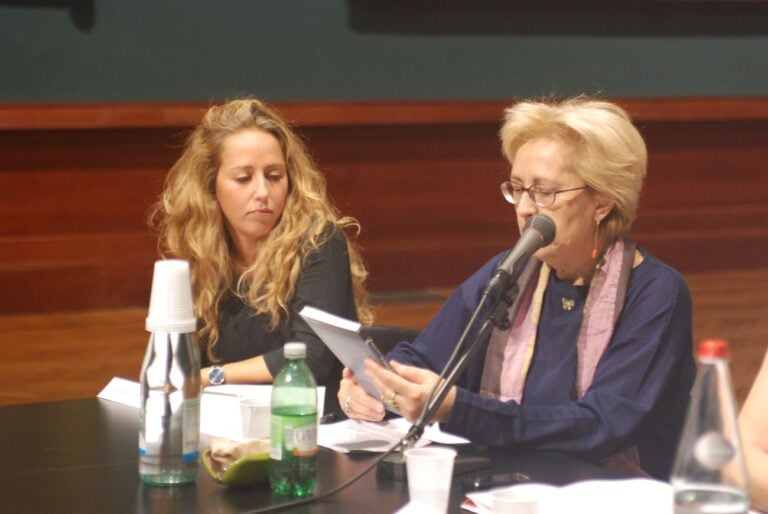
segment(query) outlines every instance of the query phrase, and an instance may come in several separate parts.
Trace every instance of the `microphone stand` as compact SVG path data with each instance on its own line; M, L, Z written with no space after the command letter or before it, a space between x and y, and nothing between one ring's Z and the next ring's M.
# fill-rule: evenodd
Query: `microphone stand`
M487 341L494 327L505 331L510 325L509 310L519 295L519 287L516 279L520 273L509 274L501 270L493 278L484 292L482 297L453 352L439 376L438 380L430 394L419 417L412 425L402 442L399 453L383 459L379 466L379 470L384 476L396 480L406 480L404 451L414 446L423 434L426 425L438 410L449 390L454 385L469 363L472 357L481 346L481 341ZM469 332L489 298L493 298L494 302L480 329L467 347L466 342ZM481 461L476 458L463 465L457 460L453 473L460 473L488 466L487 460ZM512 315L516 317L517 308Z
M462 334L452 354L443 369L417 421L413 423L407 434L385 452L377 457L360 472L331 490L317 495L252 510L246 514L258 514L278 511L301 506L324 500L351 485L376 466L381 474L388 478L404 481L406 477L404 451L414 445L422 435L427 422L437 411L449 389L453 386L473 355L480 346L480 341L486 340L494 327L504 330L509 328L510 322L508 311L514 305L519 292L517 278L524 267L524 263L511 274L501 270L494 276L484 291L480 301ZM470 345L463 351L467 337L489 298L496 296L492 309L480 329L474 336ZM466 463L456 462L454 466L454 474L487 467L489 459L482 457L470 457ZM517 307L512 314L513 320L517 313Z

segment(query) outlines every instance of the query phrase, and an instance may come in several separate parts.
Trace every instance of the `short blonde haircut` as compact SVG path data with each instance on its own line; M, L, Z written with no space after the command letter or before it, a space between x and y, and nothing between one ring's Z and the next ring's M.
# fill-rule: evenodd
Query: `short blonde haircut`
M228 290L238 293L258 314L267 314L273 330L288 316L297 281L305 259L324 242L330 225L359 232L359 226L353 218L341 216L326 197L326 181L311 159L302 141L275 110L254 99L240 99L210 108L188 139L181 157L172 167L166 179L165 188L149 217L150 225L158 230L160 255L182 258L190 262L196 314L202 322L200 334L208 339L207 354L213 360L212 348L218 341L219 302ZM233 244L225 225L225 220L215 197L215 183L219 168L222 145L228 136L249 129L263 130L276 138L283 152L287 170L289 189L281 217L259 248L254 263L238 277L233 267ZM370 323L372 317L364 287L367 271L355 244L349 243L348 248L353 285L359 320Z
M505 110L505 122L501 129L502 151L509 162L513 163L517 151L526 142L537 139L551 139L561 141L570 147L569 168L575 173L594 191L611 198L615 203L612 210L601 224L600 230L609 243L628 232L634 220L647 168L647 150L643 139L625 111L614 103L594 100L584 96L558 101L522 101Z

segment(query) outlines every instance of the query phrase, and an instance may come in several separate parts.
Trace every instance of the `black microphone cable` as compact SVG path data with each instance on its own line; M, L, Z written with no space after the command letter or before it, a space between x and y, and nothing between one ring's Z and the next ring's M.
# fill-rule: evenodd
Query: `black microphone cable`
M271 512L276 512L293 507L297 507L320 501L336 494L354 483L365 475L397 449L401 451L415 443L421 436L425 423L422 419L431 414L430 403L448 371L456 360L464 343L476 321L489 295L489 291L487 289L465 328L452 354L441 372L430 393L420 416L411 426L407 434L380 455L373 459L371 463L356 475L327 492L300 499L272 505L243 513L244 514L259 514ZM414 428L418 426L418 436L414 437Z
M448 384L456 381L457 376L467 365L470 357L478 347L478 336L490 331L491 325L498 326L508 325L507 309L511 306L519 292L516 282L499 284L495 281L494 286L486 287L477 306L465 327L451 355L441 371L428 396L419 418L414 422L404 437L375 459L359 473L336 487L322 494L270 506L260 509L249 511L244 514L258 514L277 511L300 506L323 500L341 491L361 478L382 461L396 449L402 450L413 445L422 435L426 424L447 393ZM488 299L493 297L495 301L492 311L474 339L468 351L464 352L467 338L484 308ZM538 215L529 219L525 228L543 222L547 232L543 238L545 246L553 241L555 229L551 219L543 215ZM451 369L451 377L445 379Z
M395 450L405 444L408 435L407 434L383 453L377 457L364 469L346 481L327 492L295 500L272 505L254 510L248 511L242 514L258 514L271 512L275 512L294 507L305 505L323 500L336 494L354 483L361 478Z
M443 368L428 397L420 416L411 426L408 432L400 440L374 459L370 464L357 474L329 491L316 495L272 505L243 513L244 514L259 514L271 512L276 512L286 509L305 505L323 500L336 494L354 483L361 478L397 449L403 450L408 446L412 446L422 435L427 417L433 415L433 411L436 404L431 403L435 400L442 401L442 394L435 396L441 385L445 384L445 377L460 355L466 340L490 296L490 290L487 288L460 337L451 355Z
M522 241L518 241L517 245L502 259L496 272L483 292L481 298L452 353L438 376L438 379L429 394L419 417L412 425L406 437L406 444L411 444L420 438L426 425L437 409L447 393L447 388L455 382L459 373L466 367L472 354L478 349L478 335L490 334L491 324L502 329L508 328L509 322L506 310L511 307L519 292L516 280L533 253L519 255L515 252ZM556 229L553 221L546 215L537 214L527 220L521 236L521 240L530 229L540 236L539 247L547 246L554 240ZM493 300L491 312L467 350L465 352L466 341L471 329L475 324L486 303L489 299ZM506 261L513 255L524 258L513 271L504 269ZM452 373L447 381L446 378L450 369Z
M423 433L425 426L429 421L427 418L432 416L434 408L433 402L440 387L444 382L449 370L453 368L458 358L463 352L468 337L487 301L490 296L490 292L487 288L483 294L479 303L465 327L452 353L439 374L437 379L430 392L419 416L413 424L404 439L406 444L411 445L420 438Z

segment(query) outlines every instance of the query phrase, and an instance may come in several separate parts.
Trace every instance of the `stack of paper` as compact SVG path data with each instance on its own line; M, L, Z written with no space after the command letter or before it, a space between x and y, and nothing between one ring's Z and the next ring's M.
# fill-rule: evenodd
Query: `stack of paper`
M388 450L405 436L411 425L405 418L396 418L378 423L354 420L347 420L332 424L319 426L318 437L318 445L328 448L341 453L347 453L352 451L383 452ZM423 446L432 442L450 445L469 443L466 439L440 431L439 426L436 424L427 426L416 446Z
M262 399L267 406L270 402L272 385L251 385L229 384L231 385L213 386L205 388L201 398L201 411L200 430L201 434L219 437L238 441L242 439L242 432L241 413L239 404L241 398ZM136 408L140 408L140 387L138 382L115 377L110 382L97 396L100 398ZM318 386L318 419L323 416L325 392L325 386Z
M502 489L517 491L522 495L531 495L538 499L537 510L538 514L559 514L565 512L573 514L672 514L673 510L672 488L670 484L656 480L639 478L618 480L587 480L560 487L535 483L513 485ZM467 501L461 506L465 510L481 514L491 514L493 506L492 501L492 490L467 494Z

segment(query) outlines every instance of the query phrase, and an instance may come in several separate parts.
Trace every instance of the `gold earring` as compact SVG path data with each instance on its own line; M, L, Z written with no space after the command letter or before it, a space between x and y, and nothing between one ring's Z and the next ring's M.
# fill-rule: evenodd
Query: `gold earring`
M592 253L592 258L593 260L597 259L598 253L597 247L598 245L598 234L600 222L600 220L599 219L596 223L596 227L595 231L594 242Z

